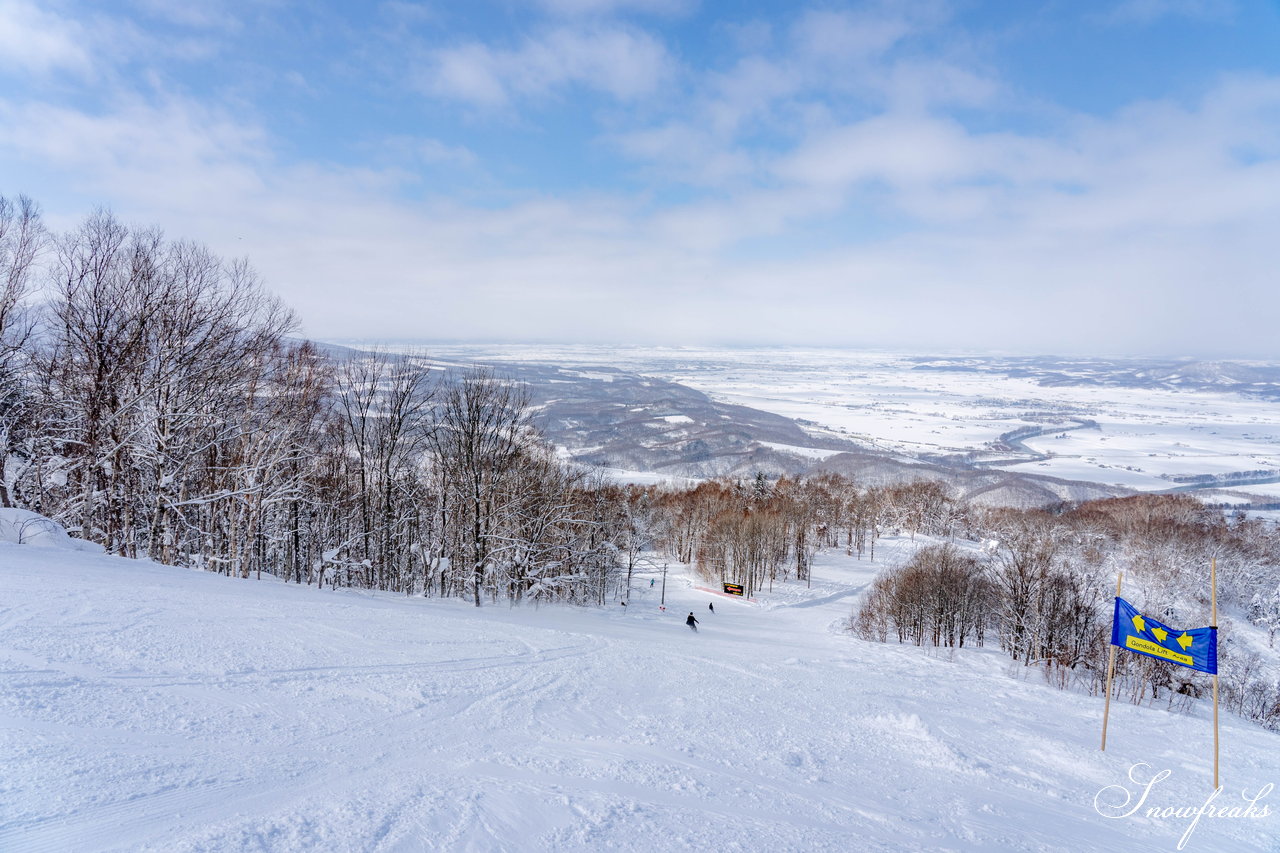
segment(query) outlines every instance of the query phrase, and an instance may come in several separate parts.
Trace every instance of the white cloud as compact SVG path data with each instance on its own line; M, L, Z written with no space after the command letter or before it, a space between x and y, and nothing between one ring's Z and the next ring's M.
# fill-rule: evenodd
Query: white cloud
M886 102L900 109L925 110L936 106L973 108L990 104L1002 93L1002 85L991 76L979 70L965 67L955 62L937 59L921 60L912 59L895 62L887 69L882 86Z
M134 100L97 115L70 108L0 101L0 151L69 176L76 187L96 204L124 202L152 213L158 223L166 221L173 211L200 205L202 199L240 198L242 203L259 203L266 156L261 129L237 122L227 114L176 98L157 106Z
M950 18L950 4L944 0L921 0L909 4L884 1L867 3L857 10L809 10L799 16L791 29L791 38L799 53L812 59L834 60L843 63L860 63L881 57L912 35L938 28Z
M785 60L772 60L759 56L746 56L727 72L708 75L705 83L707 91L696 112L717 132L732 136L749 122L769 116L775 104L800 92L806 83L804 70Z
M607 138L629 157L643 161L647 172L682 179L695 186L722 186L747 177L767 181L773 172L763 167L760 137L769 138L768 149L778 149L801 139L812 145L819 137L842 127L844 115L874 113L923 116L944 108L988 106L1005 94L996 80L967 56L962 38L949 39L947 49L919 57L910 50L918 37L935 31L948 20L948 6L940 2L903 5L871 3L855 11L818 10L800 13L776 40L771 30L758 32L746 50L723 70L708 71L694 78L694 96L678 104L679 118L666 120L658 126L611 132ZM911 151L888 152L904 164ZM734 40L743 28L725 30Z
M905 16L823 10L807 12L796 24L792 34L800 52L811 57L834 59L844 62L862 61L882 55L909 34L914 27Z
M509 72L503 67L512 64L510 59L499 54L480 44L470 44L435 52L431 66L419 75L421 85L430 93L450 97L483 106L492 107L505 104L508 98L508 84L504 78Z
M807 142L778 165L777 172L782 178L803 183L842 185L870 181L901 185L974 176L981 168L980 153L964 129L953 121L915 116L883 115L831 131Z
M465 101L483 107L501 107L518 96L545 96L563 87L577 86L602 92L627 102L653 93L674 74L674 63L661 42L641 31L615 26L577 28L560 27L524 40L517 48L505 50L474 43L432 51L418 77L418 85L430 94Z
M754 161L746 151L726 146L718 136L685 123L673 123L664 126L618 135L611 140L626 155L650 165L650 171L664 181L672 181L693 186L723 186L751 176L755 171Z
M419 159L425 163L434 166L448 166L464 168L469 168L477 165L478 159L474 152L464 146L451 146L433 138L418 141L414 148Z
M205 35L179 36L168 33L153 33L129 18L101 13L92 7L58 14L51 4L41 7L24 0L0 0L0 69L26 75L49 76L59 72L95 82L114 81L121 69L131 63L153 66L159 61L171 59L186 61L207 59L217 52L219 44Z
M92 61L85 45L89 40L89 35L81 25L71 19L60 16L25 0L0 0L0 66L15 71L33 72L39 74L65 70L83 74L92 70Z
M269 284L299 309L310 332L329 336L721 341L748 335L759 341L1170 350L1192 340L1206 346L1265 347L1279 303L1271 279L1280 257L1271 226L1280 216L1280 78L1226 80L1193 106L1153 101L1103 118L1075 117L1054 134L977 133L954 121L912 111L799 129L797 140L778 155L754 148L714 194L673 206L599 193L528 197L494 208L438 199L404 201L404 172L280 162L265 131L233 114L176 98L154 103L132 100L101 113L10 102L0 103L0 175L55 170L82 193L75 215L107 201L130 221L163 224L171 234L205 240L225 254L249 254ZM690 163L729 153L704 128L676 123L627 141L641 157L674 158L673 150L705 148ZM466 149L418 138L417 155L451 165L467 159Z

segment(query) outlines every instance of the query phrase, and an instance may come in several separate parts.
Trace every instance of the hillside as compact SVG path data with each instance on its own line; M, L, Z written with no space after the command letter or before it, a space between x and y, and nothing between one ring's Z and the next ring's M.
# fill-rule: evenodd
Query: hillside
M640 580L631 607L606 609L474 607L458 602L230 579L214 574L67 550L0 543L0 663L5 684L0 697L0 850L761 850L1174 850L1190 820L1100 817L1093 798L1140 761L1173 774L1151 791L1149 806L1199 806L1211 792L1209 719L1113 702L1109 752L1097 751L1102 700L1051 689L992 649L966 650L951 659L915 648L862 642L837 630L875 569L908 553L912 543L887 538L874 565L831 554L819 559L813 589L784 585L752 604L701 591L683 574L668 576L666 612L658 608L659 585ZM1222 734L1223 804L1280 779L1278 736L1224 714ZM1280 815L1265 819L1201 820L1186 846L1190 850L1279 850ZM703 621L695 636L682 623L690 609Z

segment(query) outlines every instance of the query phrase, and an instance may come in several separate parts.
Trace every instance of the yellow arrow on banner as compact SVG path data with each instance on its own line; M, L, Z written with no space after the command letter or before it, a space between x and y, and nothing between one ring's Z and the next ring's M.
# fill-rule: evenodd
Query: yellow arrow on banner
M1176 639L1185 651L1193 644L1193 638L1188 633L1184 632L1183 635Z
M1168 635L1167 631L1161 628L1153 628L1152 632L1160 643L1163 643Z
M1138 614L1131 617L1137 631L1142 633L1145 629L1145 619L1139 614Z

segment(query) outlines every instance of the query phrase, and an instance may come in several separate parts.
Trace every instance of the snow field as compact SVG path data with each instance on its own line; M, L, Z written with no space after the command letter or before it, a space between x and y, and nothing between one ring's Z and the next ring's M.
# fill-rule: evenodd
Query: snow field
M1280 477L1280 408L1271 400L1248 398L1232 391L1184 390L1073 385L1046 387L1031 378L1008 376L987 369L973 372L916 370L918 363L910 354L872 351L793 348L596 347L573 345L432 345L433 352L483 360L607 365L687 385L718 399L809 422L815 428L884 450L913 454L978 452L1006 432L1029 424L1022 416L1031 410L1097 420L1102 430L1071 430L1063 441L1049 436L1027 440L1028 447L1058 455L1051 460L1006 466L1009 470L1158 491L1176 485L1159 475L1215 474L1275 468Z
M1199 805L1208 793L1211 732L1204 709L1188 717L1113 701L1108 753L1097 751L1102 700L1053 690L991 648L949 654L860 641L838 631L874 571L908 554L919 542L881 541L875 565L831 553L819 559L812 589L794 583L759 593L757 605L697 591L689 576L668 575L666 612L657 609L659 586L640 578L630 608L497 607L233 579L138 561L0 543L0 768L0 850L760 850L1173 850L1187 823L1141 817L1107 821L1094 810L1094 796L1140 761L1174 772L1152 796L1157 805ZM1226 797L1280 780L1278 737L1224 714L1222 757ZM1280 815L1264 820L1203 822L1187 850L1275 851ZM696 636L682 622L691 609L702 623Z

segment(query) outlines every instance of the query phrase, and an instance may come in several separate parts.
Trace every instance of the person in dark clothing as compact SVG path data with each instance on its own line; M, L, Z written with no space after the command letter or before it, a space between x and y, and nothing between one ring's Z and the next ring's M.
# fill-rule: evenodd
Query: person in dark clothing
M709 602L708 606L710 611L710 612L714 613L714 607L712 602Z
M697 632L696 626L698 622L694 616L693 612L690 612L686 620L686 624L690 627L692 631Z

